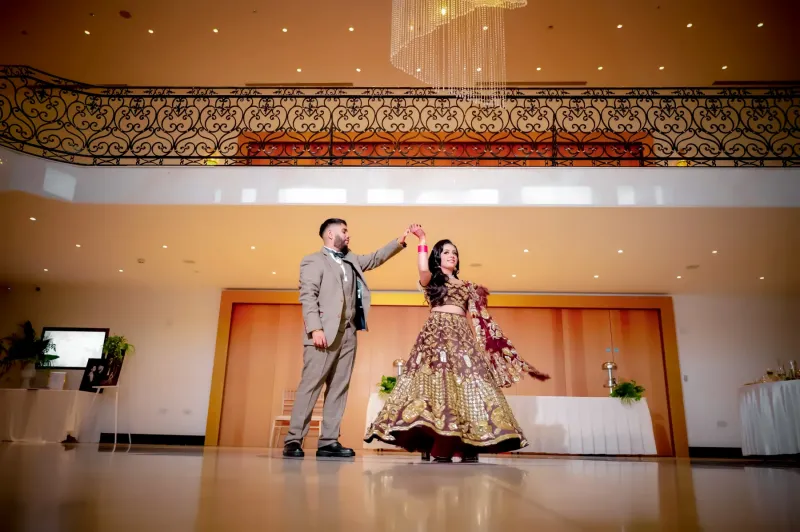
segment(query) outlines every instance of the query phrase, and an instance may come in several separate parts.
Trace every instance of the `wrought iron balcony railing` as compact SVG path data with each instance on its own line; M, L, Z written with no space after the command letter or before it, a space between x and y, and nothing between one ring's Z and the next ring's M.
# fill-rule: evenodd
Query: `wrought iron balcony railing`
M214 88L93 86L63 79L23 66L0 66L0 146L46 158L81 165L312 165L457 166L800 166L800 87L761 88L573 89L508 89L506 106L487 110L473 103L418 88Z

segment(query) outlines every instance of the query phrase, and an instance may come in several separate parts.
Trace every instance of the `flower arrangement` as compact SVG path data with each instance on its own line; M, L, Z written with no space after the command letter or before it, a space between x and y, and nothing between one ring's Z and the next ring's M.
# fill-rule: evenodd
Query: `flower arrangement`
M611 397L619 398L624 404L630 404L636 401L641 401L645 388L637 384L635 380L626 381L622 380L613 389L611 393Z

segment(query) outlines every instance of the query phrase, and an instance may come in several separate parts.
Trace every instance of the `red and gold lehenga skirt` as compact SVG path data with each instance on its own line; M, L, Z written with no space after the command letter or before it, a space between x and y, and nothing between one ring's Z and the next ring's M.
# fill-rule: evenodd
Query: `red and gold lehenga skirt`
M414 346L394 389L388 397L383 408L366 432L365 441L370 442L375 439L415 452L429 452L435 456L458 454L494 453L514 451L526 446L527 442L500 388L495 382L487 364L476 348L476 341L468 317L442 312L432 312Z

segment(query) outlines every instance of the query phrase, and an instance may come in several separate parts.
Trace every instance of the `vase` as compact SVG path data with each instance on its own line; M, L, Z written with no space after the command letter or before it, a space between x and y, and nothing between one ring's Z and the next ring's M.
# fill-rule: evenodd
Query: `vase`
M35 378L36 374L36 366L34 362L27 362L22 368L20 375L22 379L21 386L22 389L26 389L31 388L31 381Z

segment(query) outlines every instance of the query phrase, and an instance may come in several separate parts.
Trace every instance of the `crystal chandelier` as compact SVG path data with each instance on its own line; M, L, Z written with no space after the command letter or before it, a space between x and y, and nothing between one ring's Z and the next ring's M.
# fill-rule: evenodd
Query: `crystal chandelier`
M502 102L506 79L504 18L505 10L524 7L528 0L393 0L392 19L391 61L394 66L433 87L439 92L452 94L488 105L497 105Z

